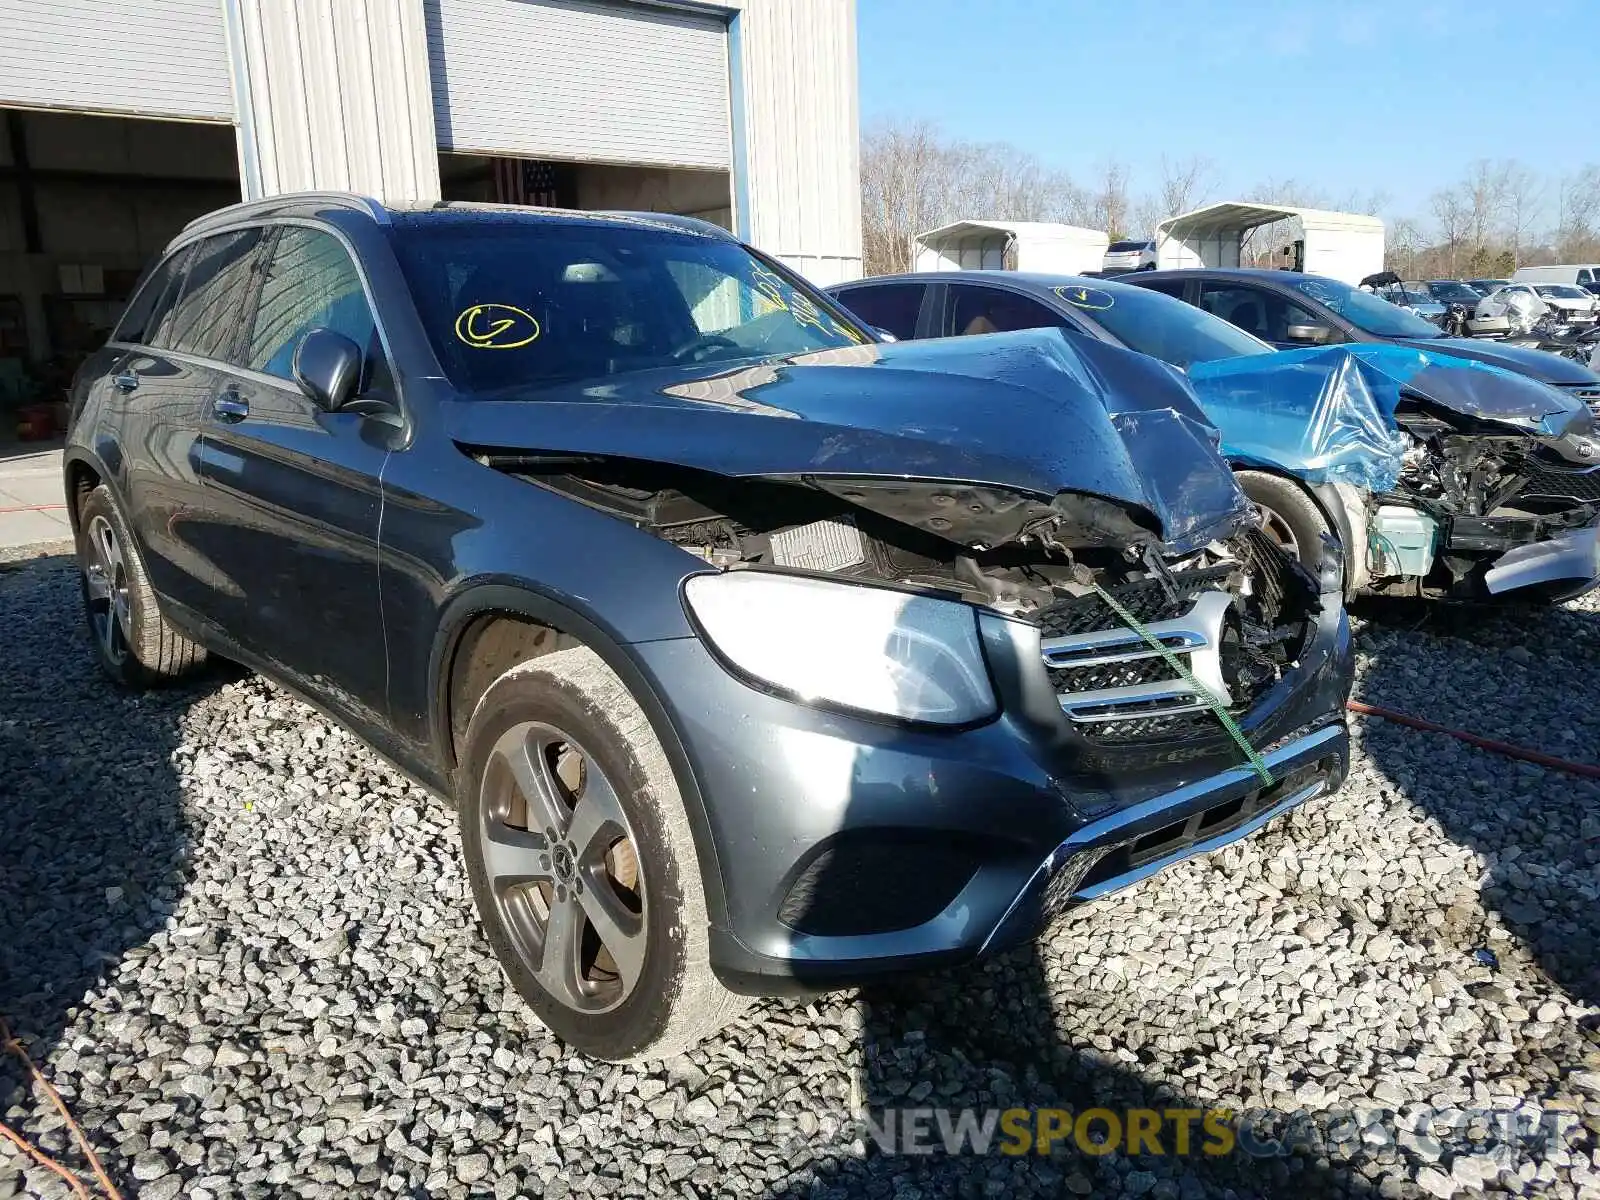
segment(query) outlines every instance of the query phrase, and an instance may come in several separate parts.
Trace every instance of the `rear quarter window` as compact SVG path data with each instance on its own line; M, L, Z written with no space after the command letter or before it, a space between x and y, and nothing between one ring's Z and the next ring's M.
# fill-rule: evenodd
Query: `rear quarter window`
M136 290L114 332L111 340L136 344L148 343L177 298L178 286L182 279L182 265L189 251L186 247L162 259L148 274Z
M903 340L909 340L915 336L918 316L927 285L916 283L896 283L879 285L867 285L841 291L838 297L842 304L867 324L886 331Z

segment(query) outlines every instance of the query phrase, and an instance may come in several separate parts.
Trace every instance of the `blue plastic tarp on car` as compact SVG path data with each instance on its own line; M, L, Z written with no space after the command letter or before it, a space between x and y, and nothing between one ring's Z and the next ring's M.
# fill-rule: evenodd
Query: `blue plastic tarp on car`
M1393 419L1404 390L1466 416L1513 425L1530 433L1558 435L1588 415L1582 404L1541 382L1475 361L1403 346L1366 344L1252 355L1192 365L1188 374L1202 409L1220 431L1224 455L1234 462L1277 468L1312 483L1347 483L1379 493L1393 489L1409 442Z

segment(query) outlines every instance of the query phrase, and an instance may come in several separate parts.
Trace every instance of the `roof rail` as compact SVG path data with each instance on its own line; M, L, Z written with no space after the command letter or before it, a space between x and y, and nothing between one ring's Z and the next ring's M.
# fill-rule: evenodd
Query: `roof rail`
M664 225L723 240L736 241L735 235L723 227L707 220L685 215L646 211L610 210L597 214L621 217Z
M254 215L269 215L287 208L309 204L339 207L361 212L382 224L390 224L390 213L379 201L369 196L343 191L297 191L282 193L230 205L195 218L184 226L185 232L207 225Z

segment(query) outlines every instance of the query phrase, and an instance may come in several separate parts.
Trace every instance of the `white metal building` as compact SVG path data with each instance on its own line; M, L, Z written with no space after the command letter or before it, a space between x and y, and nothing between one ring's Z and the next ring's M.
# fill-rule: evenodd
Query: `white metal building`
M351 189L394 201L488 199L579 208L636 208L696 215L722 223L825 286L861 274L855 0L0 0L0 399L4 399L8 361L75 353L102 335L145 261L192 216L235 200L305 188Z
M913 249L915 271L996 270L1002 269L1075 275L1090 270L1099 270L1110 240L1105 232L1058 223L992 220L962 220L915 236Z
M1224 201L1215 203L1161 221L1155 235L1158 269L1197 267L1241 267L1248 251L1272 257L1273 266L1336 278L1352 284L1383 269L1385 228L1377 216L1253 202Z

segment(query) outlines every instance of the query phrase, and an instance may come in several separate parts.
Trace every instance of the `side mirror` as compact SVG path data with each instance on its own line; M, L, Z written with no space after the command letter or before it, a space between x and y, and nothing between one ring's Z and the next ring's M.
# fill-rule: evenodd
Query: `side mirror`
M871 326L873 333L877 335L881 341L888 343L896 343L899 339L895 334L879 326Z
M320 407L329 412L338 411L352 398L359 383L363 359L362 351L351 339L330 329L318 328L307 332L296 347L292 370L294 379L303 392Z
M1332 335L1332 330L1326 326L1317 324L1292 324L1286 327L1286 340L1292 342L1316 345L1328 342Z

